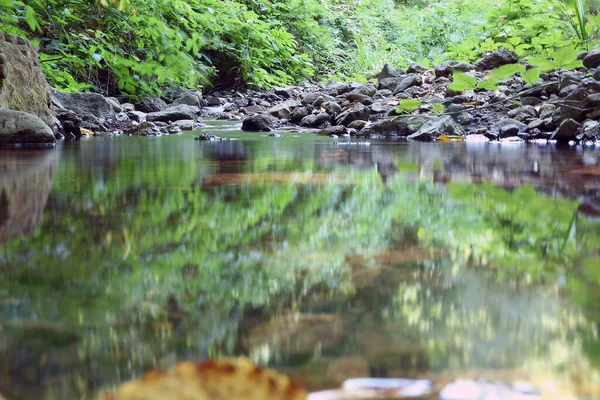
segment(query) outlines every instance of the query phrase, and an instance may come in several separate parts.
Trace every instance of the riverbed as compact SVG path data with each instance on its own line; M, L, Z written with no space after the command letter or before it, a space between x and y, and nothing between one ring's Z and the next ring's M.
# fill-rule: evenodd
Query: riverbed
M0 150L0 392L9 399L87 399L151 368L166 368L178 361L242 355L292 376L311 391L340 386L344 379L361 376L426 378L438 384L460 377L530 382L549 398L595 399L600 396L600 154L598 147L563 147L542 143L429 143L320 137L304 131L282 131L278 137L240 131L240 123L211 121L200 131L161 137L99 137L59 143L54 150ZM228 139L220 141L193 141L203 131Z

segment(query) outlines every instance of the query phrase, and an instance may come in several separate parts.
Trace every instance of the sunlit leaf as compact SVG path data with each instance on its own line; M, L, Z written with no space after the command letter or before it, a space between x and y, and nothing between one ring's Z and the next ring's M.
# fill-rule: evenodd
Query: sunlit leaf
M421 106L422 102L420 100L416 99L403 99L400 103L399 107L396 108L396 112L399 113L405 113L413 111L417 109Z
M471 75L456 70L453 74L453 83L447 86L451 91L459 91L463 90L467 91L475 89L477 86L477 82L476 78Z
M477 89L478 88L486 90L500 90L500 88L498 85L498 81L494 79L488 79L481 82L477 85Z
M488 75L493 78L500 80L506 79L516 74L525 70L524 66L520 64L508 64L500 67L489 72Z
M536 83L539 78L541 73L541 69L539 68L530 68L532 69L528 69L521 72L521 76L525 82L532 85Z

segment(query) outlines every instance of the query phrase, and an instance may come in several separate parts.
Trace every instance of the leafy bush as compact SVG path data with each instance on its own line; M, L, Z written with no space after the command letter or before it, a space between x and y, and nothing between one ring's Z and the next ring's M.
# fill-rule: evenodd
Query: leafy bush
M485 51L506 48L522 56L535 54L548 58L559 48L577 46L581 49L592 49L597 42L600 19L592 0L494 0L487 2L468 0L405 1L383 0L174 0L167 2L159 0L36 0L22 1L0 0L0 29L29 38L39 47L42 64L51 84L64 90L75 91L89 89L110 94L125 93L133 97L157 93L169 86L187 87L253 85L262 88L285 85L316 77L364 81L386 63L405 68L410 62L418 62L427 66L449 59L473 61Z

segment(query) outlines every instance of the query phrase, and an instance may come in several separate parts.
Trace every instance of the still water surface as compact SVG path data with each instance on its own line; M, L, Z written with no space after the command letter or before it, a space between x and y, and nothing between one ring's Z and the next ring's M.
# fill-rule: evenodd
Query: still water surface
M346 378L358 376L425 377L439 383L460 377L531 381L550 398L600 399L600 151L596 148L557 148L545 145L439 144L373 141L369 145L334 145L331 139L298 132L283 132L279 138L241 132L236 123L214 122L205 130L238 141L196 142L191 134L156 138L108 137L61 143L53 151L0 150L0 392L9 399L86 399L150 368L167 367L180 360L242 354L295 377L311 390L336 387Z

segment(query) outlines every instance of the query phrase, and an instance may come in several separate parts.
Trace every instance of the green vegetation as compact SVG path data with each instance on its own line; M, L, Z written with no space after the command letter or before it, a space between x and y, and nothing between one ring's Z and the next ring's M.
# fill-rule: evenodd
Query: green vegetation
M42 64L51 84L65 90L93 90L110 94L125 93L134 96L156 93L169 86L204 87L215 85L239 85L247 83L259 87L286 85L304 79L344 78L362 80L388 62L396 66L407 66L411 61L431 66L445 59L473 61L484 51L507 48L521 55L552 57L556 50L566 47L590 50L597 46L600 23L595 0L542 0L534 2L526 0L496 0L488 2L469 0L404 1L380 0L297 0L285 1L263 0L226 0L120 1L52 0L13 1L1 0L0 5L0 29L27 37L39 47Z

